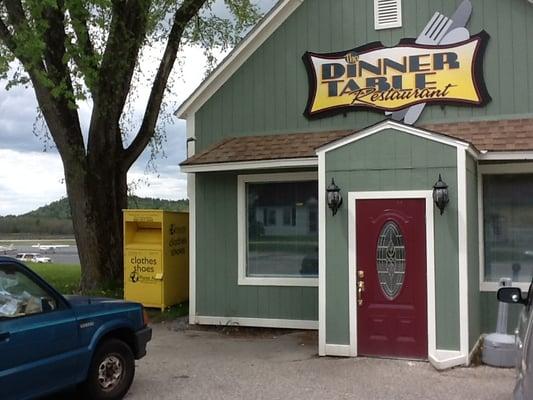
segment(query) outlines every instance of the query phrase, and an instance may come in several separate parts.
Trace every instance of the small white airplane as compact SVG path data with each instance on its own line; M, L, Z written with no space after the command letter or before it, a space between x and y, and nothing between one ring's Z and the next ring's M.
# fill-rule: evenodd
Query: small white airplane
M32 248L37 248L40 250L44 251L45 253L50 251L55 254L55 250L59 248L68 248L71 246L69 245L42 245L39 243L36 245L32 245Z
M1 253L5 255L9 253L7 252L13 252L17 250L12 243L8 246L0 246L0 253Z

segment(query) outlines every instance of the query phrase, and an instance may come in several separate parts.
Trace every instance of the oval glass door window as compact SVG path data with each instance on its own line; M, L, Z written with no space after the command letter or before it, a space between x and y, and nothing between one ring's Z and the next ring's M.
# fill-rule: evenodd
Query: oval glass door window
M393 300L397 297L403 285L406 267L405 256L405 245L402 233L396 222L390 220L384 223L378 238L377 249L377 269L379 282L382 290L386 298Z

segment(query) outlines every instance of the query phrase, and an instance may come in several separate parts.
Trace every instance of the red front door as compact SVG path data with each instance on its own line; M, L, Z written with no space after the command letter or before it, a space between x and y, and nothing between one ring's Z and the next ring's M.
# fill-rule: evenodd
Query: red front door
M427 359L427 301L425 199L384 199L382 200L356 200L357 282L364 281L364 288L357 304L357 327L358 351L360 355L421 359Z

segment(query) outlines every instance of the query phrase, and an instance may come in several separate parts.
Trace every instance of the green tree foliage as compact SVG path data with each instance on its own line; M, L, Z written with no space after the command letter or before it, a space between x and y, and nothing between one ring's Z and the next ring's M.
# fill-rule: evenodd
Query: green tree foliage
M70 219L71 217L70 207L66 198L64 198L53 202L22 215L21 217L48 218Z
M128 208L133 209L152 209L172 211L188 211L189 204L188 200L176 200L178 201L164 199L154 198L144 198L136 196L128 196Z
M0 217L0 235L10 234L5 237L11 237L10 235L15 234L19 238L29 238L41 236L72 236L73 230L72 221L68 218L62 218L48 217L40 218L28 216L7 216L3 217Z
M180 50L186 45L197 44L209 55L214 48L227 48L236 44L244 32L256 23L259 17L257 7L249 0L222 0L232 18L225 19L213 13L214 0L0 0L0 77L10 80L8 86L20 84L33 88L41 114L63 162L67 192L82 269L82 288L88 290L107 281L122 279L122 233L121 210L127 207L127 170L151 142L153 152L160 151L164 141L158 128L165 119L165 100L169 79ZM139 79L148 80L152 85L138 126L128 125L128 104L138 97L137 83ZM139 75L141 65L139 61L144 51L154 47L163 49L154 77ZM93 108L87 133L83 131L78 110L79 102L86 101Z
M26 238L42 236L72 236L74 232L73 227L68 199L64 198L19 216L10 216L0 217L0 234L17 234L18 237L23 238L26 234ZM157 209L169 211L188 211L188 200L171 200L155 198L144 198L136 196L128 196L128 208L133 209Z

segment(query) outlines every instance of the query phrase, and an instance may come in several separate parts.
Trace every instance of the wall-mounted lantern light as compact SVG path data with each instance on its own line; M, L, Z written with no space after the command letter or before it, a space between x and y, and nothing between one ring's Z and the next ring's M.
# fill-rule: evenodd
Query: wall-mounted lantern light
M439 178L437 182L433 185L433 199L437 207L440 211L441 216L449 201L448 185L443 181L439 173Z
M340 193L340 189L335 183L332 177L331 184L326 188L327 196L327 202L328 206L332 211L332 215L335 215L342 204L343 199Z

